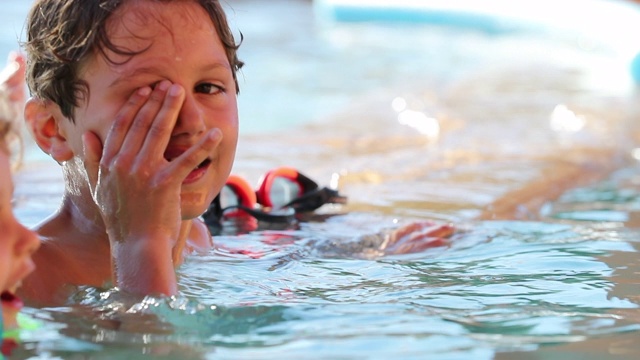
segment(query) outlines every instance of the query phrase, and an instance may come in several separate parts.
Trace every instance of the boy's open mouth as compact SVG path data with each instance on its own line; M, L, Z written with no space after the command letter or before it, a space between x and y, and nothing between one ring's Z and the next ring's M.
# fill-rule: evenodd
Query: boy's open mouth
M207 172L212 162L212 158L206 158L200 163L192 169L188 175L183 179L182 184L184 185L193 183L197 181L202 178ZM163 154L165 159L170 162L183 155L187 150L188 152L189 147L175 145L167 148Z
M167 150L164 154L164 158L168 161L170 162L181 155L183 152L179 150ZM200 169L205 167L209 165L211 163L211 159L207 158L194 168L194 170Z
M207 159L209 158L206 159L195 168L195 169L199 169L203 168L207 166L211 163L211 159Z
M14 292L7 290L6 290L1 293L0 297L2 304L3 307L16 309L18 310L22 308L23 307L23 303L21 299L14 294Z
M0 329L4 324L4 330L18 328L17 315L24 305L21 299L16 296L13 291L5 290L0 295L1 305L1 309L4 316L0 320ZM2 338L0 335L0 358L4 358L2 355L9 357L18 345L17 341L11 337Z

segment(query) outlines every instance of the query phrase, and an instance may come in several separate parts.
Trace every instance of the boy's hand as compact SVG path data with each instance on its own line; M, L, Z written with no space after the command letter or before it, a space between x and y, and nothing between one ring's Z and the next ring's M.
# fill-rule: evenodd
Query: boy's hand
M9 56L7 65L0 71L0 117L6 120L13 121L21 116L26 99L25 66L25 56L17 52L11 52Z
M111 244L119 285L138 281L133 278L139 276L135 270L126 267L143 266L137 255L162 263L146 264L155 272L154 266L166 267L170 265L172 274L171 250L178 237L182 220L181 215L180 198L182 183L187 176L215 150L223 137L219 129L212 129L187 151L171 161L164 158L164 153L169 142L184 100L184 89L180 86L163 80L153 90L149 87L142 88L133 94L117 115L103 145L96 134L87 131L83 137L86 169L93 198L102 215ZM138 288L133 291L142 292Z
M449 244L449 238L455 233L455 228L449 224L438 224L428 221L417 222L406 225L395 230L389 235L388 240L383 244L382 249L386 255L397 254L404 254L418 252L426 250L427 248L443 246Z

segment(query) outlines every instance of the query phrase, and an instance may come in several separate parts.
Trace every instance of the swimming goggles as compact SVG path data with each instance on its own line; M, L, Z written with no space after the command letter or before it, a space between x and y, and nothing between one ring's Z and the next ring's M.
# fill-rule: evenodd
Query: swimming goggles
M346 204L347 197L340 195L336 189L337 185L333 183L332 187L319 187L317 183L293 168L282 166L267 172L262 178L256 191L243 177L231 174L225 185L218 196L213 200L208 209L202 216L208 226L219 227L220 221L225 217L233 217L249 215L260 221L289 224L297 220L297 215L314 211L325 204Z

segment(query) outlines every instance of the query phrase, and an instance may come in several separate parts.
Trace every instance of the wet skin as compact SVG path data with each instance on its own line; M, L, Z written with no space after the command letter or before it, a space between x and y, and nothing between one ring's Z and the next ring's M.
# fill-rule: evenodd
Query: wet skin
M0 120L0 175L0 217L0 295L2 310L2 318L5 330L16 327L16 316L22 305L22 301L14 295L16 289L24 278L34 270L35 266L31 257L41 243L36 233L28 229L17 220L13 212L13 205L12 200L14 187L11 175L11 158L7 136L8 125L11 120L3 117L14 115L1 113ZM0 75L0 90L2 94L0 101L6 101L2 109L8 109L15 105L23 106L24 100L24 59L20 54L12 53L9 59L9 63Z
M112 62L97 54L83 63L80 76L88 84L90 96L75 110L75 121L64 117L56 104L32 98L27 104L25 116L38 145L62 165L66 186L61 210L36 228L43 239L43 246L36 256L38 268L49 269L46 274L37 272L25 283L25 293L32 299L50 303L65 284L102 286L111 283L131 292L143 294L156 293L171 295L177 291L174 268L180 263L186 249L211 247L211 238L203 224L197 218L220 190L229 174L235 154L238 130L238 119L235 82L222 44L207 13L195 2L160 3L153 1L126 2L109 20L110 38L117 46L143 52L128 59L106 51Z

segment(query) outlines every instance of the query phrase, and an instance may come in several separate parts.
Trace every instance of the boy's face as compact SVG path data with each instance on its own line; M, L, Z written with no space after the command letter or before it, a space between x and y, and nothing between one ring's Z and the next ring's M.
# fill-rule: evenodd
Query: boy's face
M39 240L36 234L26 228L17 221L13 213L11 200L13 191L13 184L11 178L10 160L6 143L0 139L0 184L0 292L2 292L2 300L3 310L10 312L11 302L7 301L7 295L6 291L13 291L20 283L35 267L31 259L31 254L36 250L39 245Z
M167 161L177 157L200 140L208 130L219 127L224 138L205 166L206 174L195 181L189 181L189 175L182 185L181 198L182 219L192 219L203 213L213 198L223 186L231 170L236 149L238 130L238 119L235 82L224 48L207 13L196 2L180 2L162 3L147 1L125 2L109 21L109 35L112 42L120 48L136 51L147 49L132 57L124 57L107 51L107 55L116 63L107 62L103 56L95 55L83 65L79 76L88 84L90 97L76 109L75 124L68 121L62 122L75 155L83 155L81 135L88 130L93 131L104 141L118 112L136 90L142 87L155 85L163 79L181 85L185 92L185 99L164 155Z

